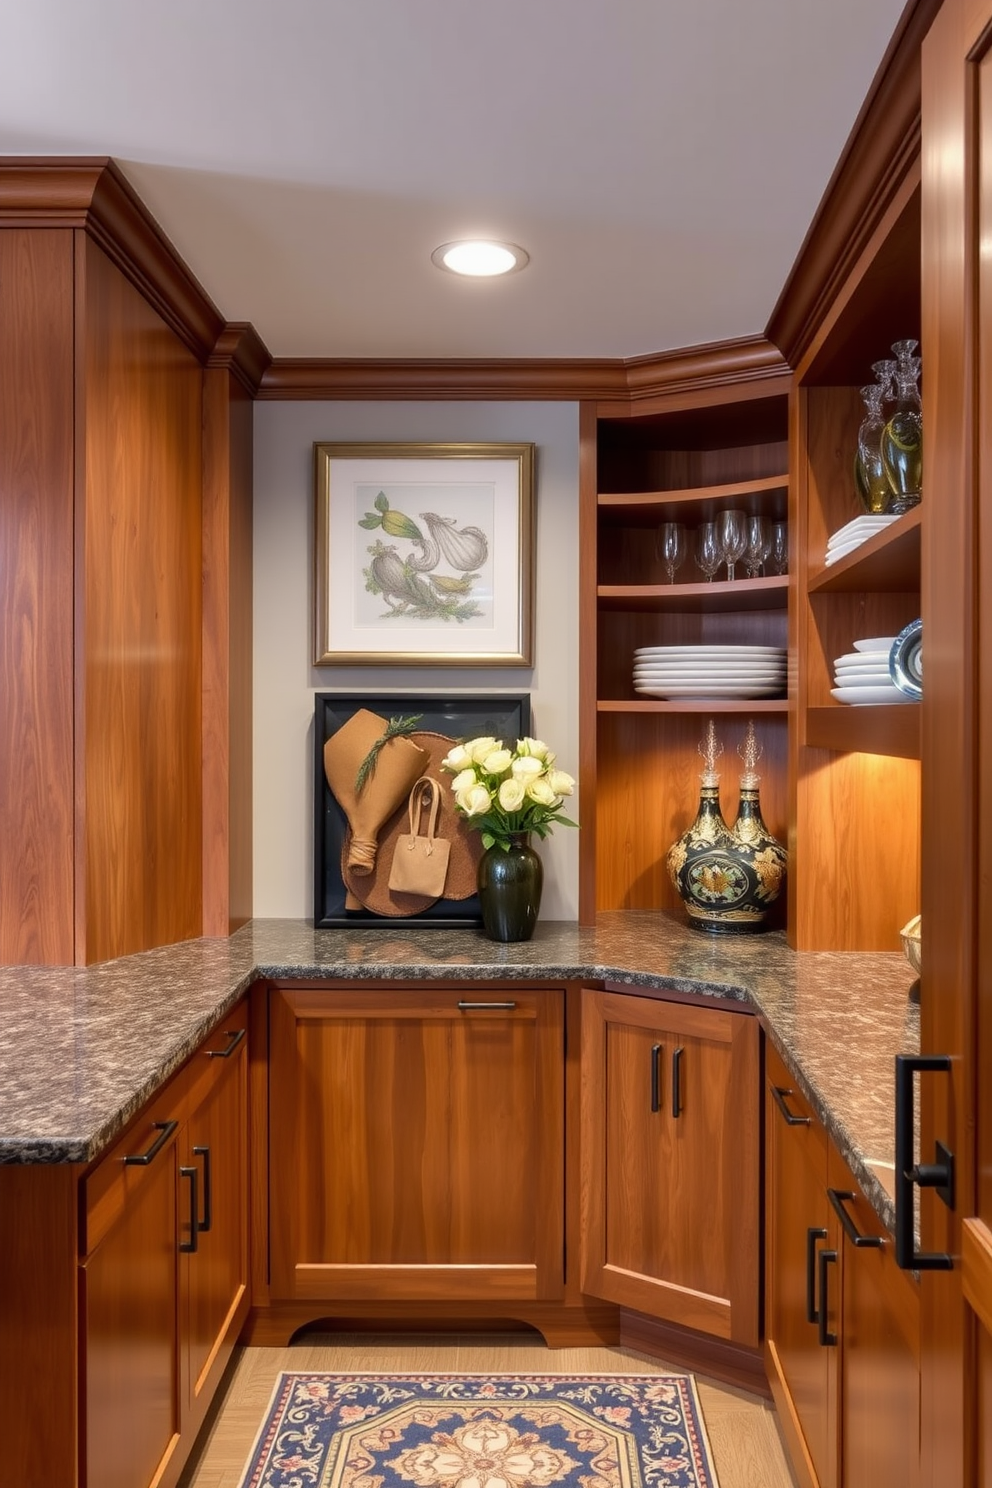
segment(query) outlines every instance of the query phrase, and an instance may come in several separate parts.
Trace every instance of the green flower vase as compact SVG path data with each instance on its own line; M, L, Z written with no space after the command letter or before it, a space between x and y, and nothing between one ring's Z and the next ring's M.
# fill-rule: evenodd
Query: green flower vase
M530 940L537 921L543 885L543 864L539 854L529 846L529 833L511 834L509 851L493 846L484 852L478 866L478 891L485 934L494 941L509 942Z

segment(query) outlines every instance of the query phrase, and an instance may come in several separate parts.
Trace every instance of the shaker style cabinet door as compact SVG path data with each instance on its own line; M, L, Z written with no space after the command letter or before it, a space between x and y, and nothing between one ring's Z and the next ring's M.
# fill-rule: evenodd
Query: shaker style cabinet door
M727 1004L689 1005L624 994L586 990L582 996L583 1289L587 1294L745 1345L757 1346L759 1289L759 1077L757 1021L747 1013L725 1010Z
M393 1300L552 1299L563 1292L564 1116L564 993L560 990L491 990L482 983L456 990L425 986L410 990L273 989L270 1004L270 1230L272 1293L276 1299Z

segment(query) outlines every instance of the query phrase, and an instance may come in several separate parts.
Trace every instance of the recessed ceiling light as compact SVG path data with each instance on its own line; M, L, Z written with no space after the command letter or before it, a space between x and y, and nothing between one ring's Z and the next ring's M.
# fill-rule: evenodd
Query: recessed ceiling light
M464 276L477 277L499 276L522 269L529 262L529 256L522 248L508 243L479 240L466 240L442 244L431 254L432 262L441 269Z

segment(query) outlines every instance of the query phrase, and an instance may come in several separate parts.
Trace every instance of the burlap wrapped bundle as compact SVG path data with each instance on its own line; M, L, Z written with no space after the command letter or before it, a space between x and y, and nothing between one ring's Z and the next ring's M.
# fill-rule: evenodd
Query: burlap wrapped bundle
M361 788L356 783L360 767L388 730L388 721L362 708L326 741L323 752L324 768L329 787L345 814L350 828L345 846L345 861L349 874L363 878L372 874L376 864L378 835L383 825L407 799L414 781L426 771L430 761L428 752L407 736L396 735L387 739L377 751L374 764Z

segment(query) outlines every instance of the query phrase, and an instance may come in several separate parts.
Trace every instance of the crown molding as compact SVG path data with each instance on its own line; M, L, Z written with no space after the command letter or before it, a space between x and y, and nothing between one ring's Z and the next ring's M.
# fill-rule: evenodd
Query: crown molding
M257 397L262 380L272 361L268 350L251 323L226 323L206 361L207 368L226 368L237 378L252 397Z
M208 358L225 328L225 321L118 168L109 157L24 157L0 157L0 227L41 227L82 229L94 240L202 363Z
M704 344L654 355L628 359L624 362L628 395L632 403L659 396L700 391L709 388L789 376L790 368L778 347L762 335Z
M302 400L521 400L570 401L615 397L625 391L624 363L619 359L433 359L429 360L351 359L300 359L276 358L264 374L259 393L261 399Z
M921 133L921 44L940 7L942 0L916 0L907 7L894 34L770 318L765 332L793 367L798 365L829 305L865 247L897 192L919 161Z

